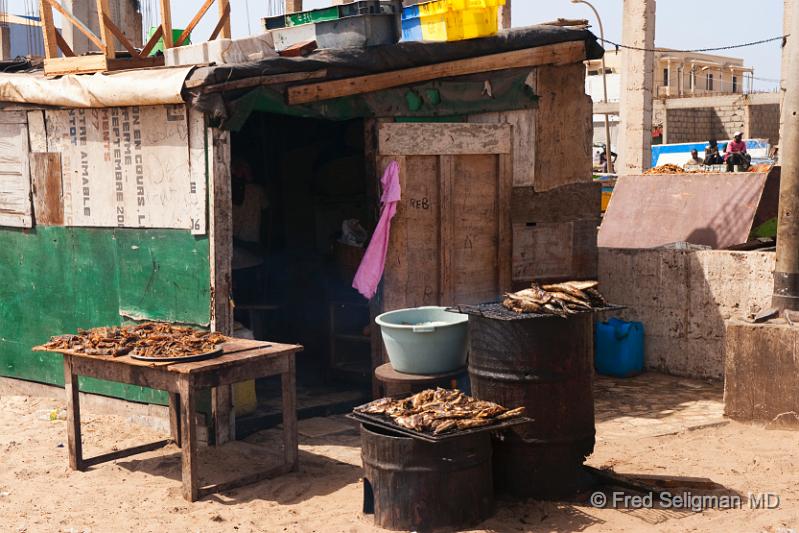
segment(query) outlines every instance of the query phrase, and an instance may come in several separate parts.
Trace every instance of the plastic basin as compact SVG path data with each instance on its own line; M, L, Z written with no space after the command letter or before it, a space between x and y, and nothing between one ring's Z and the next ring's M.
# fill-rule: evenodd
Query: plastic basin
M391 365L398 372L410 374L438 374L452 372L466 365L467 349L468 315L449 312L443 307L420 307L387 312L377 317L375 322L380 326L382 336Z

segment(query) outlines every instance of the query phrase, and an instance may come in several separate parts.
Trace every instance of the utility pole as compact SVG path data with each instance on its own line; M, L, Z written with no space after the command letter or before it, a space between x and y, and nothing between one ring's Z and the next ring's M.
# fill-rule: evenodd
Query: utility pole
M637 49L623 48L621 53L622 59L620 118L619 154L616 170L619 175L639 174L651 165L651 153L654 70L654 53L656 4L655 0L623 0L623 17L622 44Z
M774 287L772 301L772 306L782 311L789 310L794 311L799 310L799 16L791 16L787 42L787 50L783 57L787 62L788 69L784 78L785 90L781 115L783 129L780 141L780 153L781 171L777 239L776 266L774 274Z

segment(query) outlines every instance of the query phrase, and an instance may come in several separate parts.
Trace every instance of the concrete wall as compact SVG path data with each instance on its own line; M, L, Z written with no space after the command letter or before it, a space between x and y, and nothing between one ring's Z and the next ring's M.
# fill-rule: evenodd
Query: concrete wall
M721 141L731 139L735 131L743 131L746 138L767 138L773 146L779 143L780 109L780 95L775 93L761 93L763 94L712 96L660 99L653 102L653 126L662 126L664 131L664 143L696 142L714 138ZM606 104L599 102L594 102L594 113L598 114L604 111L619 113L618 102Z
M768 305L771 295L775 254L771 252L685 251L657 249L636 250L599 248L599 286L609 302L627 306L627 310L617 313L624 319L642 321L645 328L646 368L682 376L701 378L724 378L725 321L733 317L743 317Z

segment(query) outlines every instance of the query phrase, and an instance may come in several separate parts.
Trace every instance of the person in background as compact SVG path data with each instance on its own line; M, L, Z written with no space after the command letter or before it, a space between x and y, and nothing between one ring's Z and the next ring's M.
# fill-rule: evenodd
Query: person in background
M728 172L732 172L735 165L740 165L748 168L750 159L746 149L746 144L742 139L743 133L739 131L735 132L733 140L728 143L725 152L724 159L727 165Z
M608 167L606 153L604 150L600 154L600 166L601 172L606 173L608 172ZM617 154L611 151L611 158L615 166L617 158Z
M705 149L704 165L715 165L723 163L723 159L720 154L718 146L718 142L714 139L711 139Z
M691 166L702 165L704 161L703 160L699 158L697 149L692 149L690 153L691 155L690 159L686 162L684 166Z

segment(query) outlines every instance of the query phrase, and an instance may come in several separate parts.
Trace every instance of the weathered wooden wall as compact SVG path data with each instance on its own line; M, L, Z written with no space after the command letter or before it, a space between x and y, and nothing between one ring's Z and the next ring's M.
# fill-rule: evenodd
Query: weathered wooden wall
M594 278L597 272L597 254L596 237L599 224L601 196L600 189L592 182L592 104L584 89L585 68L580 63L575 65L539 67L531 72L527 82L538 97L538 108L498 113L489 113L471 116L468 121L478 123L505 123L513 126L513 185L512 206L513 236L513 280L516 285L528 284L532 279Z
M68 113L51 111L0 112L0 124L12 122L23 132L25 150L16 150L15 159L25 162L24 177L32 193L32 229L0 227L0 341L0 375L53 384L63 384L63 368L60 355L30 352L32 346L45 342L51 335L95 326L118 325L130 319L164 320L206 326L211 325L210 245L207 236L190 234L206 230L205 198L193 205L193 218L202 218L201 225L190 224L184 213L178 215L183 229L106 228L70 227L65 219L75 213L65 209L65 204L64 175L83 171L81 165L62 167L63 150L89 164L92 183L116 184L119 176L113 162L133 168L133 175L122 172L123 192L136 189L136 152L132 118L126 131L122 122L115 125L114 116L120 119L127 110L106 110L98 115L88 110L87 128L98 126L92 118L109 117L107 143L92 141L92 155L80 156L81 131L72 145L58 120L45 120L45 113ZM150 156L143 178L163 188L181 189L182 198L195 194L206 196L205 143L204 117L198 116L190 125L190 131L173 138L160 131L168 142ZM162 392L94 380L81 380L81 389L138 401L165 402ZM185 130L186 112L171 108L172 114ZM129 135L131 164L125 163L125 137ZM167 115L166 110L142 109L143 115ZM97 132L84 132L85 139L97 139ZM144 134L142 148L155 140ZM192 180L198 180L193 194L189 186ZM110 207L117 206L112 188ZM115 136L124 145L113 146Z
M399 162L402 196L392 227L383 285L383 303L386 310L427 305L451 305L457 303L477 303L495 298L511 286L511 262L510 194L512 189L511 128L505 125L459 124L380 124L378 152L382 160L381 171L392 159Z

